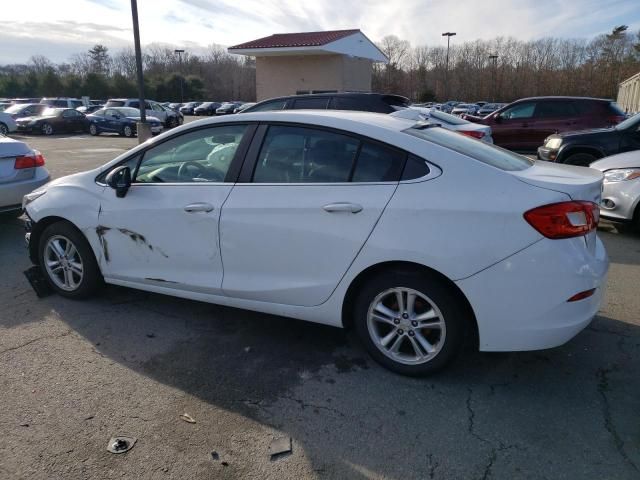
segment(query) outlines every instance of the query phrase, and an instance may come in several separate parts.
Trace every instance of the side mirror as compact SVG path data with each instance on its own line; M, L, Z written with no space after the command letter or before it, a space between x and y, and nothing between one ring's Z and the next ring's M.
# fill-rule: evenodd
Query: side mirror
M123 198L126 194L131 185L131 169L127 166L121 166L111 171L107 176L106 181L107 185L116 191L116 196L119 198Z

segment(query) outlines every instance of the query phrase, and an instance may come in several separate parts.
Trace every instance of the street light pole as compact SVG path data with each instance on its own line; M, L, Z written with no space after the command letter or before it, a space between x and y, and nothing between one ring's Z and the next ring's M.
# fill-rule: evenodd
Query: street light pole
M493 61L494 65L493 66L493 98L492 102L496 102L497 86L497 59L500 57L496 54L490 54L488 58Z
M185 51L184 49L176 49L175 48L174 53L178 54L179 58L180 72L180 87L181 103L184 103L183 86L183 78L182 57L182 53L186 52Z
M151 136L150 128L146 123L146 115L145 106L142 61L137 7L137 0L131 0L131 5L133 24L134 42L136 61L139 100L140 122L138 122L137 129L139 143L142 143Z
M444 37L447 37L447 66L444 72L444 96L447 97L449 96L449 43L452 37L457 33L455 32L445 32L441 35ZM445 98L445 102L448 100Z

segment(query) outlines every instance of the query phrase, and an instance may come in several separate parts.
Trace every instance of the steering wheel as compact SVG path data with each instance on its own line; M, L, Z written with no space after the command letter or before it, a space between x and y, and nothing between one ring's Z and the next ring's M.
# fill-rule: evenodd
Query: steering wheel
M177 174L180 180L190 181L195 177L189 173L189 168L193 167L198 171L196 175L199 175L207 173L207 169L203 165L196 161L188 161L181 164L178 170Z
M197 171L198 178L202 178L209 181L209 177L213 172L215 175L214 181L221 181L225 180L218 173L217 171L208 169L200 163L196 161L188 161L181 164L178 170L177 175L180 180L188 181L192 181L195 177L189 173L189 168L194 167Z

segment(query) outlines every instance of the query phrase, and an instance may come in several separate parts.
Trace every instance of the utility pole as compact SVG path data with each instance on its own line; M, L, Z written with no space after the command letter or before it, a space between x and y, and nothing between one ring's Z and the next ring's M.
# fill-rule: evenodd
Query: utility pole
M488 58L493 61L493 97L492 101L496 103L497 85L497 59L499 58L498 54L490 54Z
M179 58L180 72L180 93L181 103L184 103L183 86L183 76L182 57L182 53L186 52L185 51L184 49L176 49L175 48L174 53L178 54Z
M447 37L447 51L446 58L445 81L445 101L448 101L449 89L448 81L449 61L450 38L456 35L456 32L445 32L441 35Z
M137 131L139 143L142 143L151 137L150 127L146 123L146 115L145 106L142 61L139 28L137 5L137 0L131 0L131 6L133 23L134 43L136 59L136 64L138 87L139 99L140 121L137 125Z

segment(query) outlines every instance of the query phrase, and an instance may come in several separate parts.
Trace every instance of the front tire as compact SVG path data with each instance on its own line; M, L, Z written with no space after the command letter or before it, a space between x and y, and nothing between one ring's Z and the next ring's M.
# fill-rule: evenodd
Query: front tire
M0 123L0 134L6 136L9 132L9 130L6 124L1 122Z
M89 132L92 136L96 136L99 135L100 131L99 133L97 126L95 124L91 124L89 127Z
M355 305L355 327L359 337L372 358L386 368L400 374L410 376L424 376L440 370L454 359L463 344L464 330L468 315L456 293L438 277L427 273L385 272L370 279L358 294Z
M38 248L38 259L43 273L51 287L60 295L68 298L77 299L86 298L95 292L102 282L102 277L96 260L92 250L86 238L72 225L66 222L57 222L46 227L40 238Z
M177 127L179 122L178 121L175 117L171 116L167 121L167 127L170 129Z

